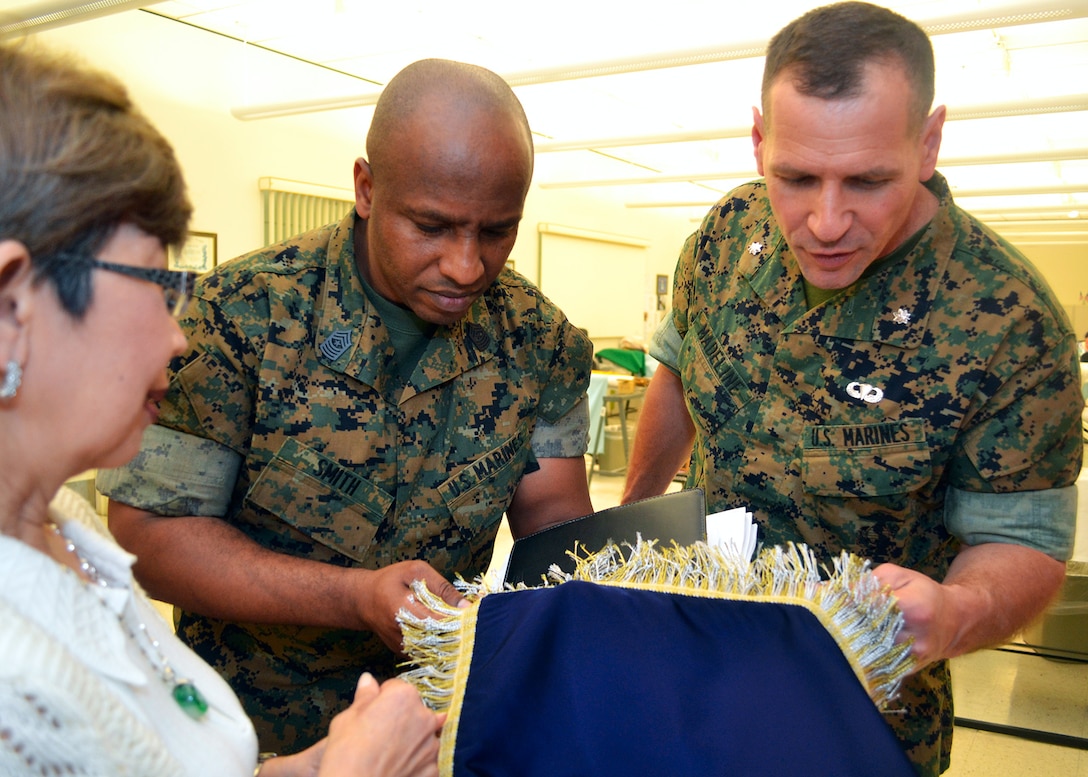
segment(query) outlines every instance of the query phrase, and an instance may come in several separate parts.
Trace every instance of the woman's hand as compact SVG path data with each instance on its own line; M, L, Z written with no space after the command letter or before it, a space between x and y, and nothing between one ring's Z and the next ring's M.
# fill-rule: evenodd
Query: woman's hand
M415 688L402 680L392 678L380 686L368 672L360 677L353 705L335 717L331 724L318 774L322 777L343 777L349 775L372 775L384 777L438 777L439 735L447 715L434 713L423 704Z
M309 748L293 755L274 758L262 766L259 777L436 777L440 730L446 718L429 710L422 702L415 688L402 680L392 679L380 686L368 672L360 676L353 704L332 720L327 737Z

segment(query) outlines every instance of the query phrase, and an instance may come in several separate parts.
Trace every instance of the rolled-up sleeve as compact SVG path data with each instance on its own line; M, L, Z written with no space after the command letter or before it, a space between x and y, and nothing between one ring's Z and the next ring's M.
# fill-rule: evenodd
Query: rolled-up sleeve
M672 315L668 315L661 322L652 334L648 354L657 360L664 366L675 374L679 374L678 362L680 348L682 344L682 339L677 329Z
M946 497L944 522L949 531L963 543L970 546L988 543L1018 544L1038 550L1060 561L1066 561L1071 557L1074 544L1077 504L1077 485L1043 490L1000 493L969 492L950 487Z
M570 458L584 455L588 449L589 427L588 401L584 396L575 406L552 424L543 419L538 419L531 438L531 448L535 458Z
M141 452L130 463L120 468L99 470L96 477L96 489L111 499L161 515L173 516L192 515L221 517L226 515L243 457L215 441L155 425L145 431Z

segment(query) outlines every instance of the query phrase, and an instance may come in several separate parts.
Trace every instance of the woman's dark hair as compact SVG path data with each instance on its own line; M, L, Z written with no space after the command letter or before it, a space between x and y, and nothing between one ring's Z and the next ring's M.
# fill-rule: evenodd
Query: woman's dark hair
M80 259L97 253L121 223L129 223L161 241L165 248L183 243L192 211L179 165L170 144L133 105L124 87L113 77L87 69L71 59L24 43L0 44L0 240L16 239L27 247L36 279L52 282L66 311L81 318L91 301L90 265Z

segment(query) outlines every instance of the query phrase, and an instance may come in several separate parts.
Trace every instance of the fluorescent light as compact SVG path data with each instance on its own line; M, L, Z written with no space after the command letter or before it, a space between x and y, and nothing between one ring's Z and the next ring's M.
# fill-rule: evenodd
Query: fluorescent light
M96 17L156 4L157 0L98 0L90 2L55 1L49 2L31 2L12 5L6 4L0 19L8 21L0 21L0 38L18 34L23 35Z

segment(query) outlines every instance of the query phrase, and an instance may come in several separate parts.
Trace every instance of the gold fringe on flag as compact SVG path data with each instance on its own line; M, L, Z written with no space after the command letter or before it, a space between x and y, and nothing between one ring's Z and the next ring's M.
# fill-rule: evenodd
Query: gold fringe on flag
M811 611L834 638L872 700L881 710L897 696L901 683L914 666L909 641L895 642L904 622L892 596L872 573L869 561L843 552L822 580L816 556L805 544L762 549L753 561L744 558L732 549L700 543L657 549L654 542L639 539L634 546L626 545L627 555L614 543L595 553L571 553L578 565L570 575L553 566L543 588L574 580L683 595L771 602L801 606ZM418 618L404 609L399 614L409 669L400 676L415 686L428 706L437 711L450 711L453 718L460 711L451 709L457 687L463 687L471 653L478 604L484 597L529 588L523 584L513 587L478 578L473 584L459 579L456 585L473 605L465 609L453 608L431 593L420 580L413 585L414 597L439 617Z

